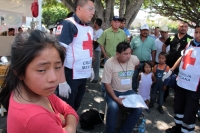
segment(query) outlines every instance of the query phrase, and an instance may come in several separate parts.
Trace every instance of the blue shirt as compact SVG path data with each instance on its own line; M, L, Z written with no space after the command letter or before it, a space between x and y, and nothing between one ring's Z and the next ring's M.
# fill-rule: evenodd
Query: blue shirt
M131 35L128 29L124 28L124 33L125 31L126 36L131 36Z

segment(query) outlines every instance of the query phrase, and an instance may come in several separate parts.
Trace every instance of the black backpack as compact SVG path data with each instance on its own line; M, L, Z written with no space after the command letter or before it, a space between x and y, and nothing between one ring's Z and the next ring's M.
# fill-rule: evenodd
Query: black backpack
M94 125L98 124L99 123L103 122L102 120L104 119L104 115L103 113L99 113L96 109L91 109L87 110L88 111L82 113L80 116L80 124L82 129L87 130L92 130L94 129Z

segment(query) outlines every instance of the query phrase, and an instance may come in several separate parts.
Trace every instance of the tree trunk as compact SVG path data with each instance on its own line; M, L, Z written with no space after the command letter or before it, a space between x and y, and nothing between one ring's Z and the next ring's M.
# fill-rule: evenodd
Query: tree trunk
M103 22L102 27L102 29L108 29L106 28L110 27L110 21L114 14L114 8L115 0L104 0L104 4L103 5L102 0L95 0L94 6L95 4L95 10L96 10L94 18L101 18ZM122 17L126 18L127 25L126 26L128 29L129 27L135 18L137 14L140 9L142 4L145 1L143 0L120 0L120 5L117 6L120 6L119 12L119 16ZM61 2L63 2L70 11L74 11L74 1L76 0L61 0Z

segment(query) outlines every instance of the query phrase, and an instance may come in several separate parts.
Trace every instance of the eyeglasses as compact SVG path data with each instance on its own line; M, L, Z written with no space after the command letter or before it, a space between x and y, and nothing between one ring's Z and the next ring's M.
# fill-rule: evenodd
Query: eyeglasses
M95 8L88 6L86 6L85 9L90 11L91 12L95 12Z

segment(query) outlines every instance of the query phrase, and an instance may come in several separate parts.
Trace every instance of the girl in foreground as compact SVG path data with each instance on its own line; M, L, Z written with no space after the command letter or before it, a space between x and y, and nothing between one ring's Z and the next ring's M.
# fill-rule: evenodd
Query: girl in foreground
M6 108L8 112L7 121L7 132L10 133L75 133L78 121L78 117L75 111L71 107L56 96L54 92L59 83L61 68L63 64L65 56L65 52L63 48L58 43L54 37L37 30L35 30L29 33L18 34L16 37L11 49L11 63L9 68L7 74L6 78L2 86L2 90L0 94L0 103ZM64 121L61 120L60 116L64 116Z

